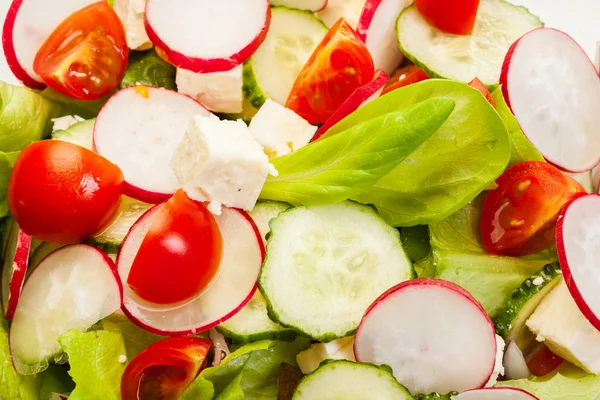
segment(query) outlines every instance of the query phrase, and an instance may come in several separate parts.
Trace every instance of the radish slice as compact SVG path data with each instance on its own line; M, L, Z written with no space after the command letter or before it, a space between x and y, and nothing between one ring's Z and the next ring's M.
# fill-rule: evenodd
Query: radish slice
M12 222L10 229L4 255L2 277L2 301L5 319L11 320L14 314L21 292L27 271L29 256L31 245L31 236L20 229L16 222Z
M511 340L508 344L503 359L503 364L506 378L512 380L528 378L531 374L528 367L524 356L521 350L514 340Z
M386 73L391 74L402 61L404 57L398 46L396 30L396 23L401 11L412 3L412 0L367 0L360 16L357 28L357 33L366 45L373 59L375 68L383 69Z
M305 10L311 11L315 12L323 9L327 6L328 0L269 0L270 4L274 6L283 6L289 8Z
M147 0L145 18L146 30L150 39L166 56L173 65L199 73L205 73L231 70L251 56L265 39L270 21L270 9L268 0L229 0L225 1L203 0Z
M562 169L572 172L583 172L591 169L600 162L600 101L600 80L597 72L586 54L572 38L561 31L545 28L540 28L526 34L511 46L505 59L500 80L505 97L526 136L547 160Z
M94 126L94 147L97 152L120 167L125 177L124 191L126 195L146 203L158 203L167 199L180 187L171 165L171 157L183 137L193 115L211 115L202 105L191 98L166 89L143 86L125 88L112 96L99 113Z
M317 131L312 141L319 139L324 134L332 127L346 117L361 107L378 98L381 94L385 86L389 80L389 76L382 70L377 70L373 80L367 84L355 90L341 106Z
M563 208L557 220L556 235L557 253L566 284L572 297L582 313L596 329L600 330L600 297L597 293L600 289L600 276L597 272L597 261L600 256L600 195L590 194L576 199Z
M215 217L223 238L222 259L216 276L208 288L197 297L181 305L161 305L149 303L138 296L125 284L124 293L123 312L138 326L152 333L163 335L193 334L208 330L225 321L234 315L247 304L256 291L256 283L262 264L264 253L264 248L260 234L250 217L244 211L223 207L221 215ZM160 205L149 210L134 224L124 241L119 254L117 263L121 279L126 282L135 256L152 222L152 217Z
M390 289L378 298L366 312L358 328L355 338L354 350L357 361L390 365L396 378L414 394L445 393L483 387L489 380L494 370L497 346L494 326L482 307L469 293L457 285L443 280L422 278L404 282Z
M471 390L462 393L451 398L454 400L539 400L537 397L521 389L506 387L498 387L494 388L487 388Z
M98 1L99 0L63 0L59 1L37 0L13 0L6 17L3 32L3 46L7 62L14 75L27 86L36 89L43 89L45 85L33 69L33 62L38 51L46 40L58 25L72 13Z
M10 327L10 348L14 366L20 374L34 374L47 368L49 362L53 357L56 362L66 361L57 340L59 336L71 329L86 330L102 319L119 309L122 299L122 286L114 264L111 259L98 249L86 245L79 244L64 247L50 254L39 264L26 281Z

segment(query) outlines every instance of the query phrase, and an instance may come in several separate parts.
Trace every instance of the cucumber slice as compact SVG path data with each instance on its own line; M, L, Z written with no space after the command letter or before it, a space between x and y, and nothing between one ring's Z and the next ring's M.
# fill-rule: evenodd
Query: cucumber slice
M327 360L319 368L302 379L293 395L292 400L362 400L367 399L390 400L412 400L413 398L406 388L395 379L388 367L380 367L365 363L359 363L342 360Z
M26 275L28 275L35 269L44 258L55 250L65 246L63 245L46 242L42 242L32 253L30 257L29 264L29 268Z
M128 197L123 196L120 203L119 208L112 221L98 234L88 241L89 244L99 248L108 254L117 254L124 239L131 227L152 205L138 201Z
M455 35L443 33L432 26L426 21L414 6L409 7L403 11L398 19L396 29L399 46L407 57L432 77L445 78L467 83L477 76L489 89L498 85L503 62L510 46L524 34L543 25L539 18L533 15L524 7L514 5L502 0L482 0L480 6L472 35Z
M79 145L88 149L93 150L93 131L95 122L95 118L88 120L82 121L74 124L65 130L60 130L52 132L51 138L54 140L60 140Z
M283 327L269 318L267 310L267 304L261 293L258 290L247 305L229 320L219 325L216 329L225 336L231 338L234 343L240 343L251 342L261 340L293 340L297 333L291 329ZM254 221L258 229L263 240L266 242L266 237L269 232L269 222L283 212L292 206L282 202L268 201L257 203L254 208L249 214Z
M504 338L507 343L513 339L520 349L525 349L534 337L529 332L525 324L527 320L533 313L543 299L554 287L559 282L562 275L560 267L558 263L553 263L545 266L539 271L524 281L520 287L515 289L506 305L497 315L494 319L495 328L497 333Z
M271 232L267 245L267 253L259 281L259 287L267 302L269 315L272 319L313 339L323 342L350 335L356 330L361 318L371 303L382 293L394 285L412 278L414 271L411 263L403 250L398 231L386 223L372 207L347 201L342 203L327 206L299 207L286 211L270 222Z
M327 27L309 11L305 11L283 7L272 7L271 23L265 40L251 58L244 63L243 87L244 95L257 109L269 98L283 105L286 101L295 80L304 65L327 32Z

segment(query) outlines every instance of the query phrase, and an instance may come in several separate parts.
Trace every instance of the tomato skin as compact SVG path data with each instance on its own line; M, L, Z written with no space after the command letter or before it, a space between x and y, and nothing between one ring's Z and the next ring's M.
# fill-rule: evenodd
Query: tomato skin
M325 122L344 102L356 89L370 82L374 76L374 66L369 51L349 24L341 18L330 30L315 50L301 71L296 80L286 102L286 107L291 109L312 124L319 124Z
M138 354L127 366L121 380L121 394L123 400L176 400L207 364L206 356L212 344L209 340L195 337L174 337L165 339L151 345Z
M486 86L476 77L470 82L469 82L468 86L469 86L481 92L481 93L492 106L495 107L495 105L490 93Z
M139 249L130 271L127 282L134 292L147 301L158 304L169 304L181 302L194 297L210 284L216 274L221 260L222 246L221 233L213 216L204 204L190 199L183 190L178 190L173 197L163 204L153 217L152 223Z
M93 100L100 99L114 90L122 80L127 66L128 58L128 50L124 27L112 7L105 1L100 1L73 13L56 28L39 50L34 61L34 70L49 87L65 95L82 100Z
M115 165L96 153L77 145L57 140L47 140L33 143L26 147L18 157L9 180L7 200L11 213L21 228L27 233L45 241L60 244L78 243L94 234L108 222L118 208L124 180L121 170Z
M538 344L526 358L527 367L534 376L540 377L549 374L558 368L564 360L559 356L555 354L542 342Z
M400 68L392 75L388 83L383 90L382 95L403 87L429 79L429 77L423 70L418 67L414 65L409 65L405 67Z
M571 200L585 194L585 190L550 164L539 161L527 161L515 165L507 169L496 181L498 188L488 192L484 202L480 227L482 239L485 249L492 254L512 256L521 256L536 253L549 247L555 242L555 229L557 216L562 207Z
M461 35L468 35L472 33L474 26L479 6L480 0L454 0L450 1L440 0L415 0L415 5L418 10L431 25L440 30L447 33Z

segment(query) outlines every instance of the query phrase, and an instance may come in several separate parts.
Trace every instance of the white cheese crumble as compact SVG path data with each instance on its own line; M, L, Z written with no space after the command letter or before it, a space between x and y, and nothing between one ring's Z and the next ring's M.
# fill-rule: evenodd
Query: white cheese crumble
M199 73L179 68L177 70L176 81L178 92L194 98L211 111L236 114L243 112L243 94L242 89L243 81L242 77L243 75L242 66L240 65L228 71L209 73Z
M114 10L121 20L125 29L127 43L129 48L135 50L146 50L152 48L152 44L146 32L144 21L144 17L146 2L146 0L114 0Z

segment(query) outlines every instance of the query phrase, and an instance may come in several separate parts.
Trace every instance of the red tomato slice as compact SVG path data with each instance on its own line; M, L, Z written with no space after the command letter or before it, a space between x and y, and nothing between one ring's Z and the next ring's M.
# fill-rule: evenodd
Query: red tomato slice
M472 34L479 6L480 0L415 0L415 6L428 22L436 28L447 33L462 35Z
M160 341L149 346L136 356L127 366L121 380L121 394L123 400L176 400L206 365L206 356L211 346L211 341L195 337L174 337Z
M421 81L429 79L429 76L421 69L414 65L409 65L399 69L393 74L388 83L383 90L382 95L392 91L399 88L407 86L411 84L417 83Z
M484 202L480 226L483 244L488 252L494 254L512 256L519 256L536 253L545 249L552 245L555 239L555 228L557 216L562 207L572 199L586 193L582 187L548 163L536 161L528 161L513 166L507 169L496 181L498 188L489 192Z
M7 198L10 211L21 228L27 233L45 241L61 244L77 243L92 236L109 221L118 208L124 179L121 170L115 165L96 153L71 143L55 140L48 140L34 143L26 147L17 159L9 181Z
M528 368L533 375L538 376L544 376L554 371L561 365L564 360L559 356L555 354L543 343L539 343L526 358L526 361Z
M130 271L127 282L134 292L147 301L159 304L168 304L180 302L194 297L210 284L216 273L221 259L222 241L220 231L214 218L204 204L189 199L183 190L178 190L155 214L151 225L139 249Z
M286 102L286 107L291 109L313 124L319 124L325 122L344 102L355 90L371 81L374 76L374 66L370 54L365 45L346 21L340 19L329 31L309 59L298 76Z
M492 98L490 93L486 86L476 77L471 81L468 85L477 90L481 92L482 94L490 104L494 107L495 107L495 105Z
M100 1L84 8L72 14L59 25L49 37L39 50L34 61L34 70L48 86L57 91L73 98L84 100L93 100L98 99L108 94L116 88L123 78L128 63L128 51L124 28L120 20L110 5L105 1Z

